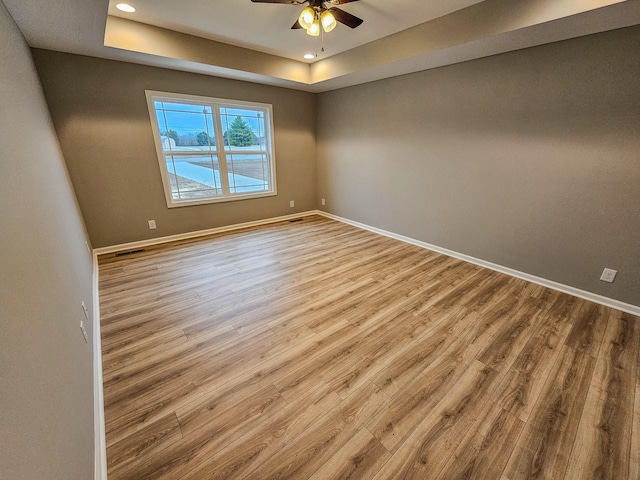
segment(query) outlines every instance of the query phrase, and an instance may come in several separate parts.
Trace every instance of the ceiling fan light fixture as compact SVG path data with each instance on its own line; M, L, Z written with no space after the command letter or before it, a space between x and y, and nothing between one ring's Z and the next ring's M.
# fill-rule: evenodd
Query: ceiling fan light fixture
M324 10L320 16L320 21L325 32L330 32L337 26L337 22L333 14L328 10Z
M314 22L315 18L315 12L312 7L307 7L302 10L299 16L298 21L302 27L307 31Z
M307 34L314 37L319 36L320 32L320 22L318 18L316 18L307 30Z

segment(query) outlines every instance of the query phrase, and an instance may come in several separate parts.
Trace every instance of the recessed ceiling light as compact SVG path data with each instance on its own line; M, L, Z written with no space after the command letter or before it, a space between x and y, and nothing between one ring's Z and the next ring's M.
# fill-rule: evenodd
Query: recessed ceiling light
M116 8L124 12L131 13L135 12L136 10L134 7L128 4L124 3L120 3L116 5Z
M308 53L304 55L304 58L307 59L314 59L315 57L315 55L310 53Z

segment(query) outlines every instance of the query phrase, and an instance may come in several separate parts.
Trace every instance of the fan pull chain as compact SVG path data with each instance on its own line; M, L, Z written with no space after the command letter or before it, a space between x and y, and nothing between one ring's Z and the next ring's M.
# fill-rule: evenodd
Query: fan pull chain
M321 53L323 53L325 52L324 45L324 31L325 30L321 29L320 35L321 49ZM317 50L316 49L316 59L318 56Z

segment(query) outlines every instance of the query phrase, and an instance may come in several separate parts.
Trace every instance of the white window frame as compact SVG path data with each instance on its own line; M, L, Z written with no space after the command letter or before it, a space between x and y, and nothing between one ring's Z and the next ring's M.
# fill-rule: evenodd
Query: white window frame
M273 196L277 195L276 171L273 138L274 133L272 105L261 103L208 97L176 93L147 90L145 91L150 118L166 200L168 208L234 201L256 198ZM210 106L212 109L214 121L216 143L215 150L219 165L219 174L223 193L219 195L189 199L173 199L166 157L167 152L163 149L162 138L156 115L155 101ZM233 150L231 146L225 148L224 144L220 112L220 108L248 108L262 111L265 118L265 150L248 152L266 154L267 158L270 190L254 192L230 193L227 163L227 156L247 154L247 151ZM203 152L178 152L180 156L198 155L202 156Z

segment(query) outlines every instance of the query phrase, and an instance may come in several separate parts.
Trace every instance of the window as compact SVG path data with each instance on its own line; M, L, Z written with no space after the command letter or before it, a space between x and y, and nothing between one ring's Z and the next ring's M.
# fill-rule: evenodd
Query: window
M168 207L173 207L276 195L275 167L272 136L272 110L270 105L160 92L146 91L147 99L164 188Z

